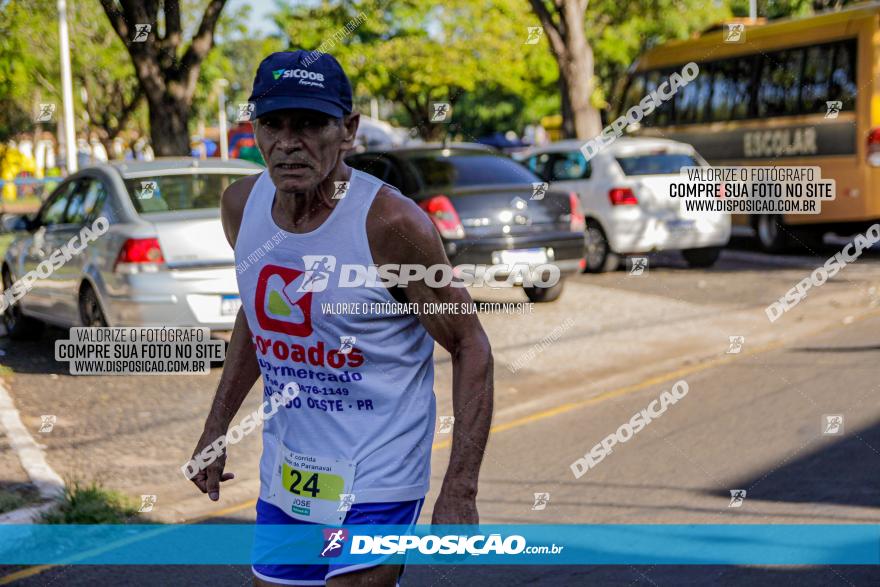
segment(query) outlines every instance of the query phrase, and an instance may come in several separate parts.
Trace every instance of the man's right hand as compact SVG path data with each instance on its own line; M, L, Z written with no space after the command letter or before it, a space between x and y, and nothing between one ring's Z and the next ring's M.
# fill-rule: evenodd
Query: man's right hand
M235 478L233 473L224 472L226 457L226 449L225 444L219 454L211 448L211 452L216 455L215 459L203 469L199 470L192 478L194 484L213 501L219 501L220 483ZM211 447L216 440L226 434L226 430L218 428L206 428L197 444L192 458L198 466L200 462L199 456L207 447Z

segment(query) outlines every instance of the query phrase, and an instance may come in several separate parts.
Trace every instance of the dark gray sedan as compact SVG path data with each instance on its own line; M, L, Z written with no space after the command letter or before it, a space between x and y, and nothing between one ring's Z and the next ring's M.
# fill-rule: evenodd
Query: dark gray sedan
M447 145L427 144L384 151L371 151L350 155L345 161L353 167L371 174L400 190L402 194L414 200L429 216L440 234L448 257L453 265L555 265L563 279L551 287L532 286L522 288L532 302L549 302L558 298L563 288L564 275L580 271L584 251L583 222L579 200L574 192L547 189L547 184L533 173L504 155L485 146L465 143Z

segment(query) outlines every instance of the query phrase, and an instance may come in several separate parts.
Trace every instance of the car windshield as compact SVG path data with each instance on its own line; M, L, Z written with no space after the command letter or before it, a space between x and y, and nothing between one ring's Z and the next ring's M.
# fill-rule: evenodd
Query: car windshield
M458 187L493 184L541 182L532 172L519 164L505 157L481 153L479 154L460 154L447 156L433 155L422 155L412 156L407 159L416 169L422 180L425 189L451 186Z
M144 213L219 208L221 194L230 184L245 176L241 174L221 173L199 173L195 174L159 175L124 180L130 198L138 213Z
M700 166L699 162L691 155L680 153L654 153L619 157L615 158L626 176L642 175L679 174L682 167L693 166Z

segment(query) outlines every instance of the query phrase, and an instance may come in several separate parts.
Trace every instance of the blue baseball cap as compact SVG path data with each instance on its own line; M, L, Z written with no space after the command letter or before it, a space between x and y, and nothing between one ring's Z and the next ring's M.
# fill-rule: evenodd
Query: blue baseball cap
M352 111L352 91L350 82L338 61L330 54L313 51L298 50L272 53L261 62L257 70L249 102L254 103L254 114L256 118L273 111L295 108L315 110L337 118L341 118Z

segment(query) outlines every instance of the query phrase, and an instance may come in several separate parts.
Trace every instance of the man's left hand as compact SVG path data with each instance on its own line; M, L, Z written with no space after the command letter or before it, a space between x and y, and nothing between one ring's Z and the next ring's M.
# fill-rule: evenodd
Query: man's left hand
M432 525L475 525L479 524L479 516L476 505L476 500L475 496L458 496L442 489L434 506L432 520Z

